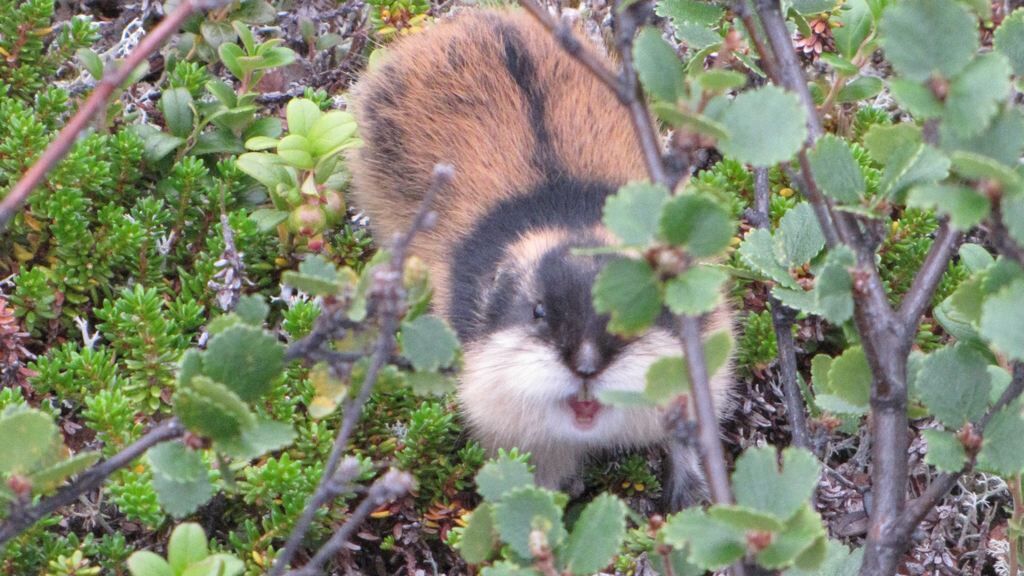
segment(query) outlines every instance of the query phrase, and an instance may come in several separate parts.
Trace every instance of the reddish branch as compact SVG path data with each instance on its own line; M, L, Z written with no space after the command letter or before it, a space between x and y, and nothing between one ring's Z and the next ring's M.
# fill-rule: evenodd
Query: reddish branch
M160 48L169 37L176 32L185 20L198 10L213 8L223 4L225 0L181 0L176 9L168 15L151 31L141 41L120 66L106 73L95 89L47 148L9 192L0 202L0 231L4 228L31 193L43 180L48 172L69 152L80 134L105 110L112 95L127 79L134 70Z

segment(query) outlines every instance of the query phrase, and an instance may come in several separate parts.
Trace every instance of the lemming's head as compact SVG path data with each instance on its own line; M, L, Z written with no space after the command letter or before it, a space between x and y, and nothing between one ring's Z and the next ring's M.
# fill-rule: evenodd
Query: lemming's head
M599 403L597 393L603 390L642 390L648 365L661 356L680 353L677 340L665 328L654 328L640 336L625 338L608 332L608 316L596 312L592 303L592 288L597 275L612 256L597 256L577 253L577 249L605 246L608 236L597 228L586 230L541 229L527 232L508 246L491 275L481 278L477 309L471 328L462 332L467 355L459 396L474 428L491 427L494 434L508 433L506 443L528 447L531 442L521 436L537 436L532 443L571 440L581 444L642 443L661 433L656 416L637 418L628 411Z

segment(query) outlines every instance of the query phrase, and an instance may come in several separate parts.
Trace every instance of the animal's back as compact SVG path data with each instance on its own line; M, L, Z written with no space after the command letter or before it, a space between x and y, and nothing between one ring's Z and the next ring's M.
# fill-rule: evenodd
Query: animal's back
M429 183L434 164L441 162L455 165L455 180L433 206L439 215L437 227L414 244L413 251L429 263L435 287L435 305L442 314L448 309L450 266L458 244L480 220L493 213L500 203L547 187L551 194L572 194L573 188L549 184L568 180L601 184L611 188L646 175L627 113L612 93L571 57L528 14L518 11L469 11L426 31L403 39L388 49L385 61L366 75L355 90L354 106L364 144L353 162L354 203L367 213L378 238L386 239L407 228Z

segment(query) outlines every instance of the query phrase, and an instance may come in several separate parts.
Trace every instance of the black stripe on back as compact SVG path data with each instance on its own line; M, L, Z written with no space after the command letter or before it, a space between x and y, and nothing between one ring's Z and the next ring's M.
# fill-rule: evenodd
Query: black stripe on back
M462 340L467 342L478 336L475 320L484 305L482 294L485 287L493 281L497 266L504 256L509 245L517 241L524 232L551 229L563 229L578 230L582 233L599 222L606 197L617 190L610 184L559 178L541 184L526 195L501 202L466 235L455 248L451 270L450 322Z

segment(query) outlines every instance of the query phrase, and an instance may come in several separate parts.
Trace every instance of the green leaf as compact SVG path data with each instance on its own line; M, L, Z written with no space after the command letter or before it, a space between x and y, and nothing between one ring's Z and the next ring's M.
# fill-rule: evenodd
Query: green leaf
M940 136L943 149L950 152L957 151L964 151L988 157L1007 166L1016 166L1017 160L1024 151L1024 116L1017 108L1008 108L1000 113L986 129L979 134L968 138L959 136L956 132L948 128L944 124L940 124Z
M851 250L843 244L830 251L822 268L816 277L815 288L816 307L819 314L834 324L840 324L852 317L854 306L852 292L853 283L848 269L854 265L855 257Z
M1003 21L994 34L994 46L997 51L1005 56L1011 64L1014 74L1019 76L1024 75L1024 9L1017 8L1007 17Z
M490 556L494 549L497 538L494 525L493 510L491 505L485 502L480 504L469 516L465 530L460 541L459 550L462 557L468 564L479 564L485 562Z
M911 80L925 82L935 73L950 79L965 68L978 50L979 44L977 20L960 4L952 0L907 0L885 10L879 25L880 40L885 51L885 55L899 74Z
M726 155L755 166L766 167L789 160L798 152L807 136L806 112L795 95L773 86L769 86L756 90L744 92L736 97L724 112L721 121L728 132L728 137L718 141L719 149Z
M869 404L871 384L873 377L863 349L859 346L851 346L840 356L834 359L828 372L828 393L834 394L850 404L860 407L865 407Z
M11 474L26 474L33 471L41 464L52 462L61 445L58 429L49 415L33 409L26 409L0 418L0 475Z
M237 35L231 25L225 22L216 22L209 20L204 20L200 25L200 31L205 42L213 49L218 49L222 44L227 43L234 42L237 37Z
M556 504L552 493L535 487L519 487L508 492L494 505L497 530L502 540L519 556L525 558L533 558L530 544L532 531L538 531L543 533L550 548L555 549L560 545L566 534L562 522L562 511Z
M758 564L768 569L780 569L792 565L803 554L817 545L824 546L827 535L818 515L808 504L804 504L788 523L784 531L776 536L767 547L760 551L756 556ZM822 556L826 550L822 548L820 552Z
M713 4L697 0L660 0L654 9L659 16L671 18L675 22L686 22L709 27L718 24L724 12L722 8Z
M238 459L247 460L259 457L267 453L287 447L295 441L296 433L292 426L288 423L259 418L253 423L243 428L240 435L219 439L215 444L216 449Z
M978 467L1007 478L1020 474L1024 468L1024 444L1021 440L1024 436L1024 418L1020 415L1020 403L1012 403L995 414L985 429L981 450L978 455Z
M167 126L172 135L182 138L189 136L192 132L194 124L193 100L187 88L171 88L163 92L160 101L161 108Z
M207 476L202 476L192 481L184 482L178 482L154 472L152 480L153 487L156 492L158 501L162 509L175 518L182 518L193 513L201 506L207 503L213 495L214 490Z
M205 376L194 376L187 385L178 389L173 398L175 412L186 427L202 436L216 440L238 436L244 427L252 425L256 419L248 407L235 393L224 385Z
M703 50L710 47L718 45L722 42L722 37L716 32L702 25L689 22L676 23L675 37L693 51Z
M634 45L634 56L637 73L646 91L656 99L667 102L676 102L684 95L685 87L682 64L674 50L662 37L659 29L652 27L644 27L636 37Z
M825 244L825 239L813 210L809 203L803 202L787 211L780 221L779 226L774 235L775 255L778 261L792 267L800 266L810 261L821 251Z
M192 481L207 474L208 470L199 453L189 449L181 442L174 441L160 444L148 450L147 455L150 465L154 472L162 475L166 478L178 482L185 482Z
M690 383L683 357L663 357L651 364L647 371L644 395L647 399L661 403L673 398L690 390Z
M691 268L666 283L665 290L665 303L673 313L684 315L697 315L712 311L719 305L723 298L722 287L728 278L728 274L720 269L705 265L700 265Z
M481 576L541 576L540 572L532 568L527 567L523 567L508 561L501 561L482 569Z
M820 314L818 307L818 298L816 292L812 291L804 291L801 289L788 289L777 286L772 289L772 295L783 304L792 309L816 315Z
M989 53L977 57L950 85L946 100L943 124L962 137L969 137L984 131L998 111L998 104L1006 98L1010 91L1010 65L1006 58L997 53Z
M976 421L984 412L989 398L990 379L985 358L973 348L962 344L948 346L931 353L925 358L917 380L917 390L923 402L939 421L955 430L968 421Z
M259 327L265 322L270 310L269 306L261 295L257 294L241 295L235 307L235 313L240 317L243 322L252 326Z
M274 380L283 370L284 349L274 336L250 326L239 325L228 329L210 339L204 357L204 371L207 376L227 386L244 401L252 401L266 394L272 386Z
M314 154L322 156L341 146L355 137L357 127L354 117L350 112L340 111L331 111L320 117L310 129L307 136L312 144Z
M793 0L792 4L794 9L802 15L807 16L829 11L836 7L837 0Z
M321 117L322 113L317 105L313 102L305 98L294 98L288 102L286 109L286 117L289 134L296 135L306 136Z
M646 246L652 241L657 233L663 207L669 197L669 193L663 186L642 182L633 182L620 188L617 193L606 200L603 212L603 221L606 227L616 235L623 244L633 246Z
M727 247L734 233L734 225L725 209L714 201L706 197L687 194L670 199L664 207L660 223L661 236L668 242L674 245L684 246L695 257L706 257L719 253Z
M419 396L442 396L456 390L455 382L451 377L435 372L413 372L406 374L406 379L410 387L415 394Z
M167 561L158 555L152 552L143 550L135 552L127 559L127 567L132 576L175 576L175 572L171 568Z
M610 261L598 275L593 287L594 308L598 313L611 315L607 330L620 335L637 334L643 332L658 316L662 309L660 288L654 272L646 262L624 258Z
M857 576L862 562L864 548L858 548L852 552L840 541L828 540L825 547L825 556L823 562L818 566L803 567L799 565L784 572L785 576Z
M836 102L841 103L855 102L872 98L880 93L884 87L883 81L877 77L869 76L861 76L852 80L842 87L837 95Z
M503 454L495 460L487 462L480 470L476 477L477 491L488 502L496 502L503 498L505 494L514 489L534 485L534 478L526 463L518 460L514 460Z
M978 273L992 265L995 261L991 253L981 245L972 243L963 243L958 250L958 256L960 260L967 268L970 273Z
M784 523L772 515L745 507L732 505L715 505L708 508L708 515L714 519L719 520L737 528L748 531L781 531L784 527Z
M988 215L990 207L989 200L971 188L957 184L937 183L930 183L917 186L910 190L907 197L907 206L936 210L941 215L949 216L951 225L956 229L964 231L969 229L977 224Z
M418 317L413 322L402 322L402 347L403 353L411 362L417 371L431 371L450 366L455 359L455 355L458 348L458 341L454 333L443 320L436 316L428 314Z
M181 523L173 530L168 543L167 553L170 566L175 573L180 574L188 567L205 559L208 555L208 542L204 530L197 523Z
M317 295L334 295L342 291L346 286L350 286L356 283L351 271L344 268L339 270L331 263L319 255L309 255L299 266L298 272L286 271L281 280L286 284L307 293Z
M1014 194L1004 194L1001 204L1003 222L1006 227L1010 237L1015 240L1018 244L1024 246L1024 193L1019 191Z
M983 306L980 327L980 333L1009 358L1019 361L1024 361L1024 304L1024 280L1018 280L1000 289L996 294L987 298Z
M313 169L315 165L312 154L312 147L308 140L305 136L294 134L289 134L278 143L277 154L287 164L302 170L306 170Z
M946 178L949 172L950 160L940 151L924 143L897 149L888 160L879 187L882 194L898 201L902 200L903 193L910 187L916 184L935 181Z
M688 560L706 570L716 570L726 567L742 557L746 550L746 535L744 531L724 521L709 517L704 511L697 508L687 508L667 521L662 531L665 541L678 549L689 545L690 552Z
M98 55L92 50L88 48L80 48L75 53L77 58L89 74L96 80L101 80L104 75L104 64Z
M820 466L815 457L805 449L791 448L783 449L783 465L781 473L776 463L776 450L772 447L748 448L737 460L732 478L738 505L768 513L784 523L808 502L818 482Z
M757 229L748 232L738 250L739 255L743 262L758 272L779 284L789 288L798 289L799 287L786 268L776 260L772 235L766 229Z
M730 70L711 69L698 74L694 79L703 90L717 92L741 88L747 83L747 77L743 74Z
M832 30L836 46L842 56L848 59L853 59L860 47L871 33L874 22L870 9L865 0L849 0L844 3L844 9L838 16L838 21L843 25Z
M928 429L921 432L927 443L927 451L925 455L925 462L944 472L960 472L963 468L967 458L964 447L955 434L947 431Z
M844 140L833 135L828 134L818 140L813 150L808 154L814 178L824 194L839 202L850 204L860 202L865 191L865 183L863 175L848 143Z
M186 142L183 138L179 138L163 132L152 126L147 124L136 124L129 129L134 132L142 139L144 148L143 157L148 163L155 163L160 161Z
M570 573L577 575L588 575L598 572L609 564L618 552L625 537L627 508L623 502L613 495L603 493L588 504L580 515L575 524L564 549L559 554L559 558Z
M833 68L837 72L838 72L845 76L852 76L858 74L861 69L851 61L836 54L825 52L819 55L821 60Z
M889 81L890 91L893 97L916 118L921 120L938 117L943 114L943 105L929 87L920 83L900 78L894 78Z
M273 154L258 152L241 154L236 160L238 168L271 191L275 191L280 184L288 185L294 182L278 156Z
M34 494L40 494L49 492L64 483L67 479L84 471L100 460L101 454L97 451L89 451L77 454L45 468L32 472L29 476Z
M288 65L295 61L297 57L295 52L288 48L284 47L273 47L265 52L262 57L259 69L267 69L283 67Z
M871 157L884 165L888 165L900 154L908 148L915 148L922 143L921 128L911 123L893 125L877 124L872 125L864 136L864 143Z

